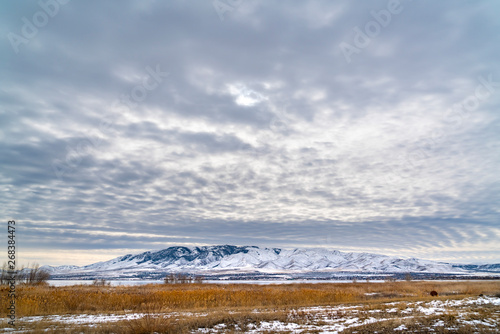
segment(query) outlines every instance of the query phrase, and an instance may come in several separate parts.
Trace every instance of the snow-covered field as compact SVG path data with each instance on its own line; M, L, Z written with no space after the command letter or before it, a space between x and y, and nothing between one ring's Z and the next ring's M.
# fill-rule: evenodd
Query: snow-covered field
M486 327L500 331L500 298L490 297L481 297L459 300L452 300L408 303L404 302L383 303L381 308L369 309L366 305L302 308L290 313L292 319L301 312L312 315L306 318L311 319L308 323L300 324L292 321L288 322L262 322L257 325L250 326L246 333L262 333L267 331L278 332L305 333L314 332L325 333L339 333L349 329L353 330L362 326L376 323L393 325L386 330L399 331L406 334L412 331L403 323L409 320L416 321L420 318L436 318L427 328L430 333L439 327L445 328L446 324L439 316L456 314L454 327L446 327L449 331L457 330L463 325L474 327ZM496 311L493 316L486 319L471 319L471 316L479 314L479 310L484 307L496 307ZM204 333L218 333L217 329L199 329Z
M388 333L463 332L495 333L500 331L500 298L491 296L481 296L455 300L455 299L407 302L373 303L346 305L307 307L286 310L285 318L281 320L260 320L243 323L239 322L234 323L224 322L215 323L208 328L196 328L191 330L192 333L220 333L236 331L247 333L341 333L369 332ZM214 316L209 312L130 313L121 314L93 315L89 314L37 316L20 318L16 329L7 326L7 319L1 319L0 332L19 333L26 332L34 326L39 329L46 324L47 329L67 329L77 325L84 331L94 332L100 325L116 323L127 321L137 321L162 318L175 320L189 318L209 318ZM270 313L272 310L253 310L257 320L260 313Z
M257 324L250 324L244 332L249 333L285 332L296 333L339 333L348 330L354 330L363 326L378 323L383 326L387 326L386 330L404 333L412 332L404 323L408 321L412 323L418 322L419 318L423 319L436 318L426 329L430 332L434 331L440 327L452 332L465 325L469 328L481 329L485 327L490 328L493 332L500 331L500 298L492 297L480 297L460 300L439 300L428 302L421 301L412 303L404 302L395 302L382 304L380 308L371 308L364 305L325 307L316 307L300 308L290 312L290 321L285 322L279 321L268 322L264 321ZM227 324L220 324L211 329L201 328L194 332L209 333L220 333L227 328ZM496 311L486 319L474 319L481 309L494 307ZM438 316L457 314L454 320L454 325L446 327L445 321L441 320ZM424 330L421 326L418 330Z

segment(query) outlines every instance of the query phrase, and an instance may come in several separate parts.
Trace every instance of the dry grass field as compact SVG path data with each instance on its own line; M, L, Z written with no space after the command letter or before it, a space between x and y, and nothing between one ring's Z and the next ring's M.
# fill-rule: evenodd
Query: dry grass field
M398 333L426 333L430 331L438 333L498 333L500 322L500 281L441 282L407 281L403 282L365 283L262 285L234 284L185 284L130 286L81 286L61 287L39 286L18 286L16 303L17 319L16 331L35 333L269 333ZM12 332L7 324L7 307L6 288L2 287L0 305L0 332ZM436 297L429 296L433 289L440 294Z

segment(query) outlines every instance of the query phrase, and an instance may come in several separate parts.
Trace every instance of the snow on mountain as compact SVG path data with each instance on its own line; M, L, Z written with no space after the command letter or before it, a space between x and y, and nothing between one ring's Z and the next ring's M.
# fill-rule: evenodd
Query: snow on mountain
M79 266L71 265L64 265L55 267L46 265L44 266L42 266L39 268L50 273L51 274L60 273L64 273L79 270L80 268Z
M54 275L69 274L101 273L150 272L154 271L173 272L212 273L227 271L280 273L285 272L305 272L326 271L337 272L341 271L362 272L384 272L461 273L468 272L471 268L445 263L416 259L404 259L382 255L365 253L350 253L324 249L295 249L261 248L254 246L238 246L224 245L222 246L187 247L171 247L157 251L149 251L135 255L130 254L107 261L81 267L69 266L53 267L47 266L43 267Z

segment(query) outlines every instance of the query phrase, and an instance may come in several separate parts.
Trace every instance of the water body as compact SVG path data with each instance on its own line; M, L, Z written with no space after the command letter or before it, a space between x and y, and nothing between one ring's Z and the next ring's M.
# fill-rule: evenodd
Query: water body
M295 284L306 283L310 284L329 283L352 283L352 280L207 280L202 283L213 284L256 284L260 285L281 284ZM105 281L112 286L136 286L150 284L164 284L163 280L109 280ZM54 286L62 286L85 285L93 285L93 280L48 280L49 285ZM370 280L369 283L383 283L383 280ZM366 283L366 280L358 280L357 283Z

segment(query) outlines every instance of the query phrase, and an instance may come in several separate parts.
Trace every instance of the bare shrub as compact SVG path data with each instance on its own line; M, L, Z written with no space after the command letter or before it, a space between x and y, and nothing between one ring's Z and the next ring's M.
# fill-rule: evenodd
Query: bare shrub
M21 269L13 270L16 282L23 284L32 285L46 285L48 280L50 279L50 273L45 270L40 268L39 264L35 264L27 267L22 266ZM4 263L0 280L3 282L6 279L8 279L8 272L9 271L5 272L6 266Z
M147 313L145 316L138 319L130 320L126 322L126 327L129 333L139 334L160 333L177 333L176 328L172 323L170 319L163 316L151 313Z
M50 278L50 274L46 271L40 268L38 264L35 264L29 271L27 277L26 284L35 285L43 284L47 284L47 282Z

